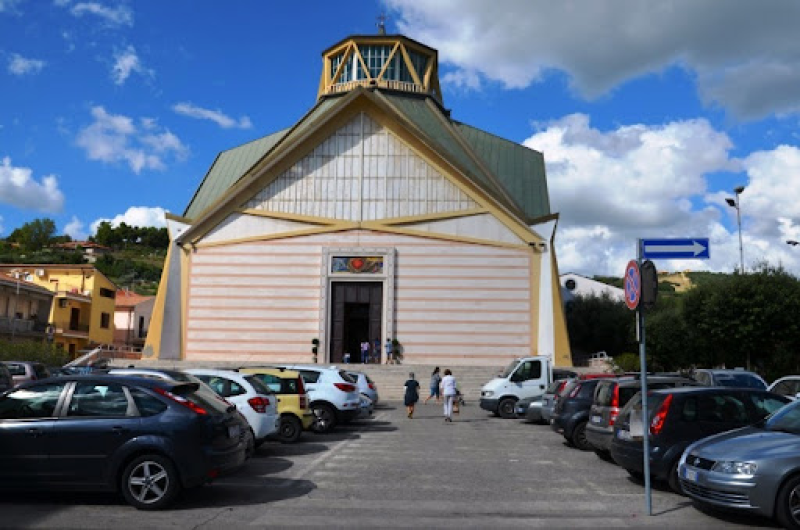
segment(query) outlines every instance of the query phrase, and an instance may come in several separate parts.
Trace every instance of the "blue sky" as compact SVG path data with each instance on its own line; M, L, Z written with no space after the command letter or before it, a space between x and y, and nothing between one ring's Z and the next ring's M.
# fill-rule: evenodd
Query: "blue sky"
M53 217L60 232L84 239L100 220L162 227L164 210L180 215L217 153L294 124L315 102L323 50L350 34L374 34L377 15L386 11L388 33L402 33L438 49L444 102L455 118L545 153L552 210L560 213L557 247L561 271L621 276L626 261L634 256L636 238L710 237L710 260L657 262L658 269L732 271L739 263L736 211L724 203L737 185L747 186L740 197L746 268L764 259L800 275L800 247L785 245L788 239L800 240L800 91L800 40L795 38L800 2L774 0L766 3L732 0L726 2L601 0L591 2L426 0L267 2L157 1L0 0L0 238L36 217Z

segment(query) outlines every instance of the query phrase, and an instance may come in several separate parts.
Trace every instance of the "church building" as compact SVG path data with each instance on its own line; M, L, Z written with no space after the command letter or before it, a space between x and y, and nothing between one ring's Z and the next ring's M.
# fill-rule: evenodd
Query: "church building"
M347 353L357 361L362 342L380 343L381 362L385 362L385 343L392 340L406 365L499 366L518 356L547 355L559 366L572 365L561 299L558 269L553 245L558 217L550 209L543 154L453 119L444 104L438 78L437 51L402 35L350 36L324 51L316 104L292 126L219 154L181 216L167 214L171 241L143 356L165 360L340 364Z

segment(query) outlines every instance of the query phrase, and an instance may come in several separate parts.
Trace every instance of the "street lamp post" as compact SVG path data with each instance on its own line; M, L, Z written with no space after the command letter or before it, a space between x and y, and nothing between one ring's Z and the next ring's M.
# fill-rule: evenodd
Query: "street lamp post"
M726 198L726 201L729 206L735 208L737 213L737 220L739 240L740 260L740 274L744 274L744 266L743 249L742 234L740 210L740 201L739 197L746 187L741 185L734 188L735 195L735 199L731 198Z

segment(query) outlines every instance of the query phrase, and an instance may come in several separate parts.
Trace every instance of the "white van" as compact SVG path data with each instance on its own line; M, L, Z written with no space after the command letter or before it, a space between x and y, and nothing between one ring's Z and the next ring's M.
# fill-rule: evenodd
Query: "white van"
M552 368L550 357L540 356L514 359L500 375L483 386L481 391L480 406L483 409L505 418L516 418L515 405L518 400L528 398L535 398L541 396L554 378L576 377L577 373L567 369Z

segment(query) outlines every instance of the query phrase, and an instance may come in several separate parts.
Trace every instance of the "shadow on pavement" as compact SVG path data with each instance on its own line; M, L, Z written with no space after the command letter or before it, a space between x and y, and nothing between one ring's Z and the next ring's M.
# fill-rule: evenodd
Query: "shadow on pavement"
M245 477L237 475L223 479L209 486L185 492L179 501L174 505L173 510L178 511L217 507L224 508L238 506L267 504L304 496L316 489L316 485L311 481L274 478L252 477Z

